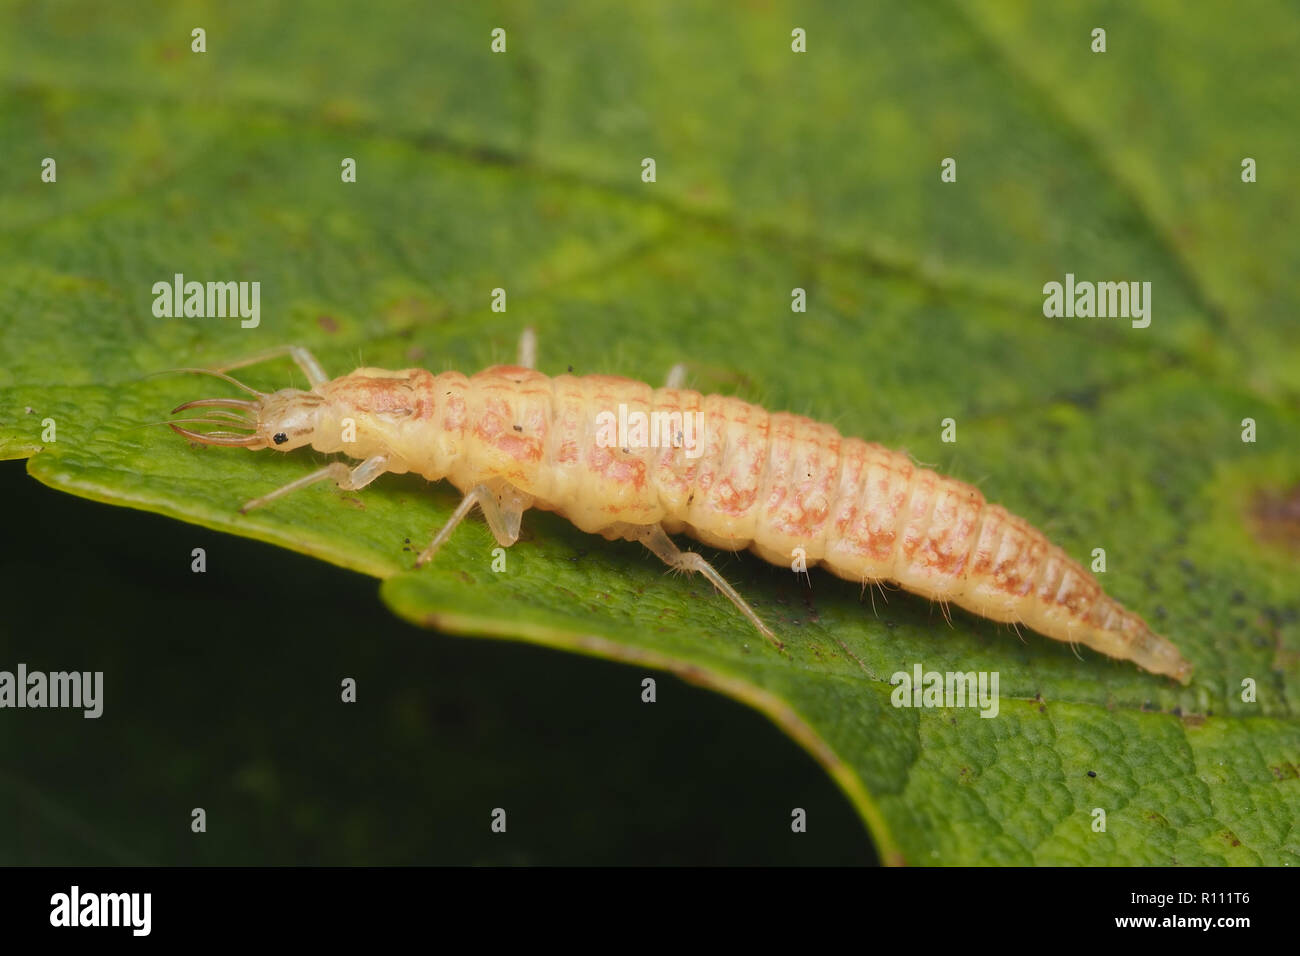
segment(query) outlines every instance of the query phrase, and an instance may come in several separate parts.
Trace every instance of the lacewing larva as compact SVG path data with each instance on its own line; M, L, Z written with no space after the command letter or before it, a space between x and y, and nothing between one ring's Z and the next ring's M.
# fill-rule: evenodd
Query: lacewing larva
M502 547L517 541L524 511L533 507L557 512L585 532L641 542L672 568L702 573L777 647L782 645L747 603L701 555L680 551L668 535L682 532L714 548L749 549L773 564L787 565L796 548L838 577L862 583L888 581L938 602L952 602L984 618L1026 625L1049 638L1083 645L1187 684L1193 670L1175 646L1102 591L1094 577L1028 522L985 500L975 487L914 465L907 455L844 436L831 427L793 414L775 413L733 398L602 375L548 377L531 369L535 341L527 330L520 345L520 364L491 367L474 375L364 367L332 380L308 351L291 345L215 370L187 369L218 376L249 393L252 399L214 398L186 402L172 412L203 408L205 417L169 422L180 435L208 444L288 451L305 446L362 460L352 468L339 460L244 505L241 513L327 478L346 490L359 490L384 473L416 472L431 480L448 479L465 497L416 562L429 560L476 504ZM262 393L223 373L283 354L294 358L311 387ZM599 421L616 411L673 425L672 442L598 442ZM681 422L702 422L694 450L682 440ZM187 422L223 426L203 433L179 427Z

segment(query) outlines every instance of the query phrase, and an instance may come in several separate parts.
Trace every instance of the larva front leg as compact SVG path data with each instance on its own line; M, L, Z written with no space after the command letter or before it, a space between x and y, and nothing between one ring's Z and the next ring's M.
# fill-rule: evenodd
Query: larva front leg
M464 497L449 519L438 532L429 545L417 558L415 567L418 568L429 561L449 538L455 529L476 505L481 508L488 526L499 545L509 547L517 541L520 534L522 515L533 503L534 499L504 480L498 479L475 485Z
M330 381L330 377L325 373L319 360L305 347L288 345L272 348L237 361L212 369L218 372L227 372L287 355L292 358L307 378L310 385L314 387Z
M659 524L642 526L617 526L609 530L611 534L639 541L670 567L678 570L700 573L734 604L737 608L759 631L770 642L778 649L783 649L783 644L765 624L732 586L698 553L681 551Z
M318 470L289 483L267 494L246 502L238 511L243 514L308 486L327 479L333 479L342 491L358 490L366 486L386 471L389 461L388 456L381 454L370 457L351 470L344 462L334 462Z

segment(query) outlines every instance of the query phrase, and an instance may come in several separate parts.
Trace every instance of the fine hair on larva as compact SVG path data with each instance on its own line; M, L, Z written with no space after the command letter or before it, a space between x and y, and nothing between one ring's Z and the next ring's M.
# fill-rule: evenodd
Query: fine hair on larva
M549 377L533 370L536 336L524 330L517 365L498 365L474 374L362 367L332 380L311 353L299 346L280 347L216 369L181 369L222 378L251 397L199 399L173 408L173 413L202 408L197 417L169 421L175 432L211 445L290 451L304 446L361 460L354 467L338 460L243 505L241 514L327 478L346 490L359 490L384 473L414 473L453 484L465 497L417 560L417 567L429 561L473 508L478 506L499 545L514 545L529 507L556 512L584 532L641 542L673 569L702 573L775 646L783 644L734 588L700 554L680 550L669 535L683 533L709 546L736 551L747 548L770 563L787 566L798 548L805 563L866 586L891 582L906 590L996 621L1023 624L1048 638L1086 646L1187 684L1193 669L1170 641L1152 632L1143 619L1106 595L1094 577L1028 522L985 500L978 488L916 465L907 455L852 437L803 416L771 412L734 398L682 389L683 367L675 366L663 388L607 375ZM310 387L262 393L227 375L232 369L287 355L304 371ZM182 426L190 424L219 426L203 433Z

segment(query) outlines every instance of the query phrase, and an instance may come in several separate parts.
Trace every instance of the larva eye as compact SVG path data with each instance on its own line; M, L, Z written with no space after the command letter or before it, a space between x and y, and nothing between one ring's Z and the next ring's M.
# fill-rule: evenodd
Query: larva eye
M282 432L274 434L273 441L276 445L281 445L288 441L288 437L285 433Z

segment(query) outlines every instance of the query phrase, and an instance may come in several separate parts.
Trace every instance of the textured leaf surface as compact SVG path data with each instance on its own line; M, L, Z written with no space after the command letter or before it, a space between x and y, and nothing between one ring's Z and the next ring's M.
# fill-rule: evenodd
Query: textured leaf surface
M627 8L458 5L380 17L342 4L309 15L288 4L246 13L170 4L133 23L92 5L1 12L0 62L7 63L0 140L23 147L7 167L0 256L0 451L52 487L279 544L382 579L381 596L401 617L439 629L530 641L670 669L760 707L822 762L858 808L885 861L921 863L1291 863L1300 855L1300 602L1287 535L1260 536L1259 496L1283 500L1299 483L1295 316L1300 300L1291 81L1280 78L1300 22L1281 4L1241 11L1050 11L1037 5L767 5L760 12L686 3ZM238 504L318 466L315 456L192 447L151 422L213 386L187 377L141 377L171 367L218 364L287 341L310 346L335 375L359 365L474 369L510 358L523 325L538 328L541 370L615 373L657 382L675 361L688 362L691 385L822 418L977 484L1080 558L1107 549L1106 589L1174 640L1197 669L1186 690L1123 664L955 612L951 626L929 602L900 592L870 594L815 570L810 583L748 555L710 555L787 642L788 656L775 653L702 581L672 577L638 547L583 536L552 515L529 514L505 575L490 571L492 538L479 522L462 527L434 566L414 574L405 541L421 545L456 503L452 489L392 475L353 495L318 487L241 518ZM1140 331L1120 321L1044 319L1040 288L1065 275L1153 283L1153 324ZM151 285L179 272L199 280L260 280L263 321L153 318ZM891 707L889 675L926 669L999 672L1000 714ZM301 376L286 363L248 370L254 385L276 387ZM1094 19L1108 26L1109 53L1088 52ZM58 157L58 184L37 181L42 156ZM493 26L509 29L508 53L488 53ZM958 183L938 182L942 157L958 157ZM206 26L209 53L189 53L192 26ZM789 52L791 27L808 29L809 53ZM1258 159L1260 182L1240 182L1242 156ZM339 183L343 156L358 159L358 183ZM791 288L808 289L808 313L790 313ZM508 313L487 308L494 287L508 288ZM945 417L959 422L956 445L938 440ZM657 159L658 182L640 182L644 156ZM1240 441L1245 417L1256 419L1259 441ZM1259 685L1256 703L1240 699L1245 678ZM57 421L57 442L41 441L44 419Z

